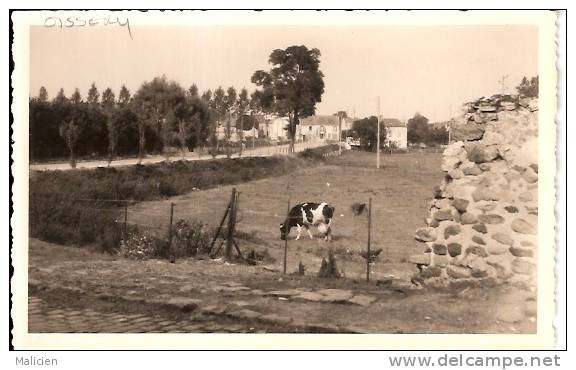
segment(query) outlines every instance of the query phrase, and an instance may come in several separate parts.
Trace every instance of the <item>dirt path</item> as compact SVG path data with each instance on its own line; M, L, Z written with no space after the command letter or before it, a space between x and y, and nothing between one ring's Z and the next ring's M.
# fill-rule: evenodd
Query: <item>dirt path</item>
M181 332L335 332L358 333L526 333L535 331L535 321L514 315L514 303L526 293L505 288L463 290L456 292L437 292L414 289L395 283L385 287L350 279L325 280L314 277L285 276L265 266L232 265L210 260L181 260L174 264L159 259L142 262L116 258L75 248L55 245L30 239L29 293L29 331L34 332ZM91 320L80 320L86 316Z
M286 155L289 144L256 148L252 149L248 148L243 152L242 157L264 157L276 155ZM42 163L29 165L30 170L36 170L40 171L47 170L72 170L68 162L58 162L56 163ZM82 169L104 167L108 166L108 160L94 160L92 161L78 161L75 168ZM115 167L130 166L139 163L139 158L126 158L114 160L109 166ZM315 142L295 143L295 151L299 152L306 149L326 145L324 141L313 141ZM166 160L165 156L157 155L150 155L142 160L142 164L149 164L162 162ZM188 161L205 160L210 160L214 158L210 155L203 155L199 156L194 153L188 153L184 159ZM178 155L171 157L174 160L179 160L183 158ZM219 155L215 158L226 158L226 155ZM237 158L240 154L233 154L231 158Z

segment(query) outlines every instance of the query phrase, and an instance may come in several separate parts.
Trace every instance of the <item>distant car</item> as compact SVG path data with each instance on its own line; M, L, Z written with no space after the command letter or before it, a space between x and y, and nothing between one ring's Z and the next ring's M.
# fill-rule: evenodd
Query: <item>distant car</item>
M360 139L355 139L352 137L347 137L346 139L346 143L353 147L360 147Z

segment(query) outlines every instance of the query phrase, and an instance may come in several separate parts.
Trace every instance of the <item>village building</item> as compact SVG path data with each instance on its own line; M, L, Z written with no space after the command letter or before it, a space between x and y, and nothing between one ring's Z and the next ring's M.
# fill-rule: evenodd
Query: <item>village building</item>
M244 139L251 138L258 138L262 136L266 136L266 129L268 122L264 115L244 115L240 117L233 115L230 120L229 135L231 142L235 142L240 141L241 131L242 129L242 136ZM226 119L220 123L216 129L216 135L218 140L225 140L227 136L227 132L228 128Z
M386 137L384 145L391 147L393 146L402 149L407 148L408 144L407 137L407 125L403 122L398 119L392 118L381 118L381 121L386 129Z
M339 132L339 117L334 115L315 115L300 119L300 123L297 134L298 139L303 141L320 140L338 140Z

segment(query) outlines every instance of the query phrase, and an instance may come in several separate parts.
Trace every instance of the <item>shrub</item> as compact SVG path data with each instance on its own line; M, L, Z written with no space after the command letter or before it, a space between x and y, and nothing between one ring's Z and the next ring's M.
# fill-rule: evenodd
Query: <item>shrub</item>
M181 219L174 224L173 229L173 236L171 252L177 257L193 256L197 254L208 254L210 251L210 244L213 233L209 226L199 221L193 221L189 222Z
M339 149L337 144L331 144L329 145L323 146L315 148L310 148L298 153L299 157L308 160L312 160L323 161L324 159L323 155L327 153L333 152Z
M128 231L126 236L120 243L120 247L118 251L118 254L126 258L137 260L145 260L162 254L163 246L161 240L146 231L144 231L135 228Z

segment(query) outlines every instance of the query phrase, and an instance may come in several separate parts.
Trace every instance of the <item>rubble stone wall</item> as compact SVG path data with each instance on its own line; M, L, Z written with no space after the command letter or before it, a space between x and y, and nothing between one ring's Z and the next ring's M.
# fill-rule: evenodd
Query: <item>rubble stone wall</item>
M415 238L427 245L423 254L413 256L409 259L421 269L415 280L425 285L438 286L455 285L512 283L532 290L536 285L537 231L538 213L538 102L536 98L524 98L514 97L502 102L501 97L491 97L466 106L467 112L460 116L450 127L451 143L444 152L441 170L445 172L445 180L434 189L434 198L429 205L429 215L426 220L427 226L416 230Z

